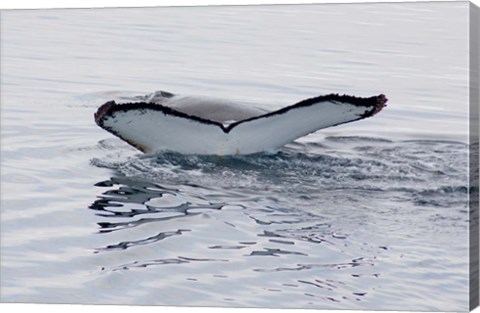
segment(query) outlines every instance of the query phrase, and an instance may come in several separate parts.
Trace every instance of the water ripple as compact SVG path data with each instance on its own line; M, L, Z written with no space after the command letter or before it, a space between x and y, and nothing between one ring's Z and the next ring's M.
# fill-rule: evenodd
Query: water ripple
M89 207L98 218L99 234L106 243L94 251L105 258L102 272L112 273L121 270L150 273L152 268L166 276L171 266L183 265L174 271L185 274L185 282L201 284L208 272L210 278L230 280L241 273L250 287L273 293L294 292L323 303L341 303L353 308L377 293L379 286L404 279L404 270L398 264L423 258L411 252L426 250L428 255L442 252L442 243L459 236L466 228L469 221L465 218L469 192L466 184L468 155L468 147L463 143L436 141L393 141L375 137L326 137L322 142L310 143L295 142L275 154L218 157L214 156L182 155L169 152L150 156L116 153L118 146L110 144L108 159L91 159L91 165L111 170L112 176L95 184L100 193ZM199 275L192 275L189 269L192 262ZM252 275L264 277L254 282L247 278ZM113 253L117 256L113 260L106 256ZM232 296L229 301L239 300Z

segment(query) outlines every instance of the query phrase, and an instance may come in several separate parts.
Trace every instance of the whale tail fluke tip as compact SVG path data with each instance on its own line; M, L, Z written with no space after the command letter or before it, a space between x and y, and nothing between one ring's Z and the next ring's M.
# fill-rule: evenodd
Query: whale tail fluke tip
M94 118L97 125L101 126L102 122L103 124L103 119L105 115L109 112L112 107L116 105L115 101L108 101L98 108L98 109L94 114Z
M386 104L388 101L388 100L384 94L379 94L381 95L377 96L377 103L375 107L375 109L372 115L372 116L380 112L383 108L387 106Z

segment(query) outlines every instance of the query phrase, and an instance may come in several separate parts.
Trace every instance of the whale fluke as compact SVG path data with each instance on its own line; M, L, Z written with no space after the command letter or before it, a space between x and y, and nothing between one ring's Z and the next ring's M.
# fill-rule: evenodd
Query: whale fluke
M334 126L370 117L381 111L386 105L387 99L383 94L366 98L334 94L330 94L307 99L275 111L268 112L237 102L204 97L185 97L162 91L159 91L144 97L138 97L136 101L124 103L108 102L102 105L94 115L96 124L145 153L153 153L165 151L171 151L187 154L229 155L240 154L248 154L273 151L296 139L323 128Z

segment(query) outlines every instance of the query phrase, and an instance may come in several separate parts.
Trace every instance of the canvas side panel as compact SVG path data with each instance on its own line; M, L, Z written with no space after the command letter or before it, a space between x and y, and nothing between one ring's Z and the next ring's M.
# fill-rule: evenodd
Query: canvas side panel
M470 284L470 310L475 309L479 303L479 98L480 100L479 91L479 49L480 9L472 3L470 3L470 25L469 34L470 70L470 83L469 90L470 112L469 116L470 120L469 128L470 138L470 165L469 169L470 189L470 219L469 217L470 225Z

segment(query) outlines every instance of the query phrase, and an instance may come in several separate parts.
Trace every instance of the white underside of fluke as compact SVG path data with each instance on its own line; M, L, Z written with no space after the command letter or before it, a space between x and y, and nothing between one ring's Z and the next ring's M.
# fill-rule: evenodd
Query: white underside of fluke
M248 154L273 151L298 138L323 128L361 119L374 110L374 106L366 106L331 100L295 107L265 114L261 110L249 109L242 110L242 106L227 102L223 104L217 101L209 101L204 98L180 97L169 94L170 98L160 99L151 99L148 104L122 108L122 104L114 104L111 112L101 112L101 107L96 115L97 124L121 138L146 153L154 153L164 151L173 151L185 154L206 154L225 155ZM173 108L173 112L157 109L155 105L167 106ZM237 121L229 127L226 122ZM179 100L176 104L175 97Z

